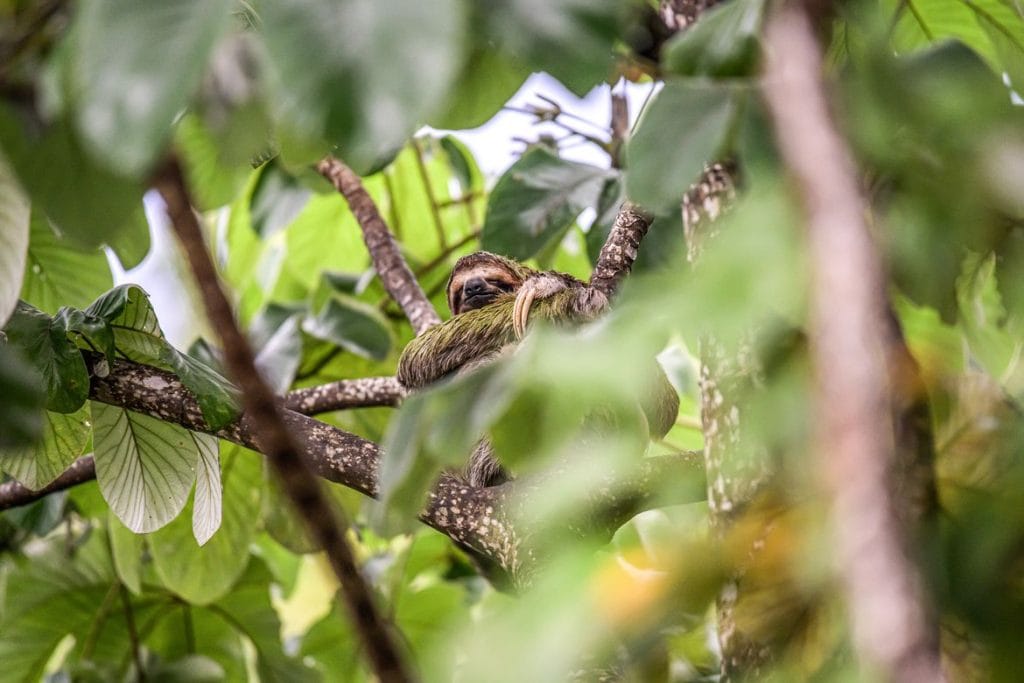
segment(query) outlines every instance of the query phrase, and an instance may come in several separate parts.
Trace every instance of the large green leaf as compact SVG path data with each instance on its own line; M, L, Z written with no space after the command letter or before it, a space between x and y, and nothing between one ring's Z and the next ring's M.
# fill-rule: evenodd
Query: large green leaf
M38 490L50 483L66 470L69 465L82 455L89 441L90 431L88 410L84 406L75 412L68 414L46 411L44 415L41 439L31 446L25 448L0 450L0 468L30 489Z
M196 485L193 502L192 527L193 536L200 547L205 545L221 526L223 514L223 486L222 482L218 439L211 435L193 432L193 436L199 451Z
M57 320L20 301L6 327L6 332L12 344L21 349L38 375L38 380L46 389L47 401L46 405L49 410L65 413L71 413L81 408L88 396L89 388L89 376L79 348L67 338L67 329Z
M104 497L125 526L138 533L155 531L176 517L184 507L195 478L199 450L192 434L182 427L109 405L92 403L95 457L97 478Z
M40 436L42 429L42 415L45 403L45 396L36 374L23 356L6 343L0 343L0 395L5 397L0 406L0 449L18 448L32 444Z
M180 378L185 386L194 394L206 421L215 430L233 421L239 413L237 391L226 379L204 363L176 349L167 342L160 327L154 310L145 292L136 285L122 285L111 290L97 299L86 309L86 313L109 322L114 334L117 350L133 360L171 370Z
M703 13L699 21L679 33L664 46L662 54L662 66L670 72L682 76L699 76L728 77L749 75L756 66L759 53L759 34L766 0L732 0L718 5Z
M245 185L251 168L248 164L238 164L224 158L215 138L201 118L194 114L186 114L177 125L175 133L175 142L181 156L187 179L196 207L201 210L209 210L230 204Z
M629 162L626 185L628 197L655 212L679 206L683 195L692 183L696 181L706 165L717 160L724 151L744 91L736 87L695 80L669 81L646 109L626 149Z
M429 122L437 128L460 130L478 127L493 117L510 98L517 92L531 72L526 66L497 50L487 40L480 40L480 44L473 47L468 56L442 113Z
M13 310L18 299L24 273L29 239L30 211L29 203L2 157L0 157L0 327L4 324Z
M83 249L56 234L45 216L33 210L25 276L20 298L36 307L51 314L56 312L61 306L84 307L95 297L113 285L110 268L106 256L98 249Z
M484 249L506 255L517 260L524 260L533 256L553 243L557 243L585 208L596 207L605 182L614 172L584 164L563 160L545 149L538 147L529 151L506 171L492 192L481 237L481 245Z
M217 511L220 515L220 483L223 476L223 522L201 548L196 542L200 538L194 526L201 516L210 517L211 511L201 509L212 504L203 497L212 498L211 493L204 493L203 474L199 475L191 515L183 514L163 528L148 536L148 543L156 571L163 585L192 604L204 605L222 598L230 589L249 563L249 547L259 523L264 488L263 457L236 446L226 445L223 450L223 475L215 459L209 466L200 455L200 473L207 467L217 468L216 485ZM213 456L217 456L215 439Z
M171 124L185 106L199 83L215 42L227 25L232 5L228 0L95 0L83 5L76 14L71 69L72 98L76 105L78 126L92 153L110 166L140 177L156 159L171 134Z
M337 144L340 156L359 173L367 173L392 152L443 103L461 64L464 29L463 5L456 0L355 0L341 4L325 1L281 0L261 5L262 29L276 82L278 114L283 124L303 135Z
M59 227L63 234L88 247L114 242L119 232L139 218L143 192L141 184L110 168L99 165L84 150L67 122L56 121L46 127L36 122L24 122L10 109L0 102L0 147L32 202L34 210L45 214Z

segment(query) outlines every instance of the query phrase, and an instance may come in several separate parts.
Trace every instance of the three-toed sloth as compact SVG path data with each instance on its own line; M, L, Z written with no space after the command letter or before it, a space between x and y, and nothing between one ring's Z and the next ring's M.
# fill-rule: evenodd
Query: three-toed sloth
M502 350L523 338L529 318L540 318L560 324L580 324L595 319L608 305L605 295L570 275L551 271L538 271L506 258L487 252L477 252L458 259L448 281L447 300L453 318L426 331L407 345L399 361L397 379L408 390L415 391L457 372L466 372L494 359ZM657 363L652 361L652 392L640 401L652 438L662 438L673 425L678 411L678 396ZM472 486L493 486L509 478L496 459L490 441L483 438L476 446L464 475Z

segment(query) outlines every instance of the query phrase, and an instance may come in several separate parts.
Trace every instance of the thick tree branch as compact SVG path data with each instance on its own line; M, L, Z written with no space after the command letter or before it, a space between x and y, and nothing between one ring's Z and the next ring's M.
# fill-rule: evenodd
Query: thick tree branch
M246 416L286 493L327 557L340 583L340 593L365 650L372 669L381 681L399 683L412 680L390 630L375 604L370 588L360 573L353 552L344 536L347 524L329 502L319 483L306 466L302 448L290 431L274 396L255 368L253 354L235 319L206 248L201 229L192 207L181 169L176 160L171 159L157 172L154 182L166 203L168 215L193 271L211 323L221 340L226 368L241 390Z
M838 547L838 567L844 582L856 646L861 656L892 681L941 681L936 629L926 605L920 572L908 556L908 536L897 511L888 479L896 461L892 425L892 401L887 370L885 287L882 267L866 225L851 155L831 120L821 78L822 54L805 8L791 2L771 16L766 31L766 66L764 96L777 133L779 148L797 184L804 207L814 283L811 289L811 357L816 372L818 450L830 497Z
M372 199L363 187L359 177L341 161L333 157L326 157L317 164L317 171L331 182L347 201L362 230L365 243L384 288L401 307L417 335L432 326L441 323L440 318L421 288L401 254L398 246L383 220Z

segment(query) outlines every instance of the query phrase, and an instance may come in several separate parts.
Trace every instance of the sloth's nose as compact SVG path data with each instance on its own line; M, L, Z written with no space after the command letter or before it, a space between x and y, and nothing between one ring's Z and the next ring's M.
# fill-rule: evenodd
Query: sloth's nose
M472 296L485 293L488 291L487 283L484 279L476 277L478 278L473 278L467 281L464 286L464 293L468 296Z

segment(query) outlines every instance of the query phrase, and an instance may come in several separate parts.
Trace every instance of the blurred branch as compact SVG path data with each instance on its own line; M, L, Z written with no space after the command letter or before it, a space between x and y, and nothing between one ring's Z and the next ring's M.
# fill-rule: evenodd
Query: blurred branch
M236 322L230 305L221 287L191 202L181 169L173 157L155 175L154 184L166 202L168 216L191 266L211 323L221 340L226 368L241 390L247 420L294 508L326 555L340 585L340 592L352 623L364 647L372 670L381 681L399 683L412 680L391 632L375 603L371 589L360 573L353 551L344 536L348 523L330 503L320 484L309 469L300 444L290 431L274 396L255 368L253 352Z
M401 307L417 335L432 326L441 323L440 318L413 275L372 199L363 187L359 177L341 161L333 157L326 157L317 164L317 171L331 182L347 201L362 230L365 243L384 288Z
M821 77L823 56L805 7L790 2L769 18L765 33L767 61L763 94L776 131L780 151L794 178L804 206L814 283L811 288L811 357L815 372L818 410L817 442L832 508L838 551L838 568L843 579L856 647L861 657L893 681L934 681L942 679L937 642L938 632L925 601L922 575L908 558L908 533L901 523L888 480L896 459L891 424L892 405L887 368L885 286L881 262L869 235L851 155L831 120Z

